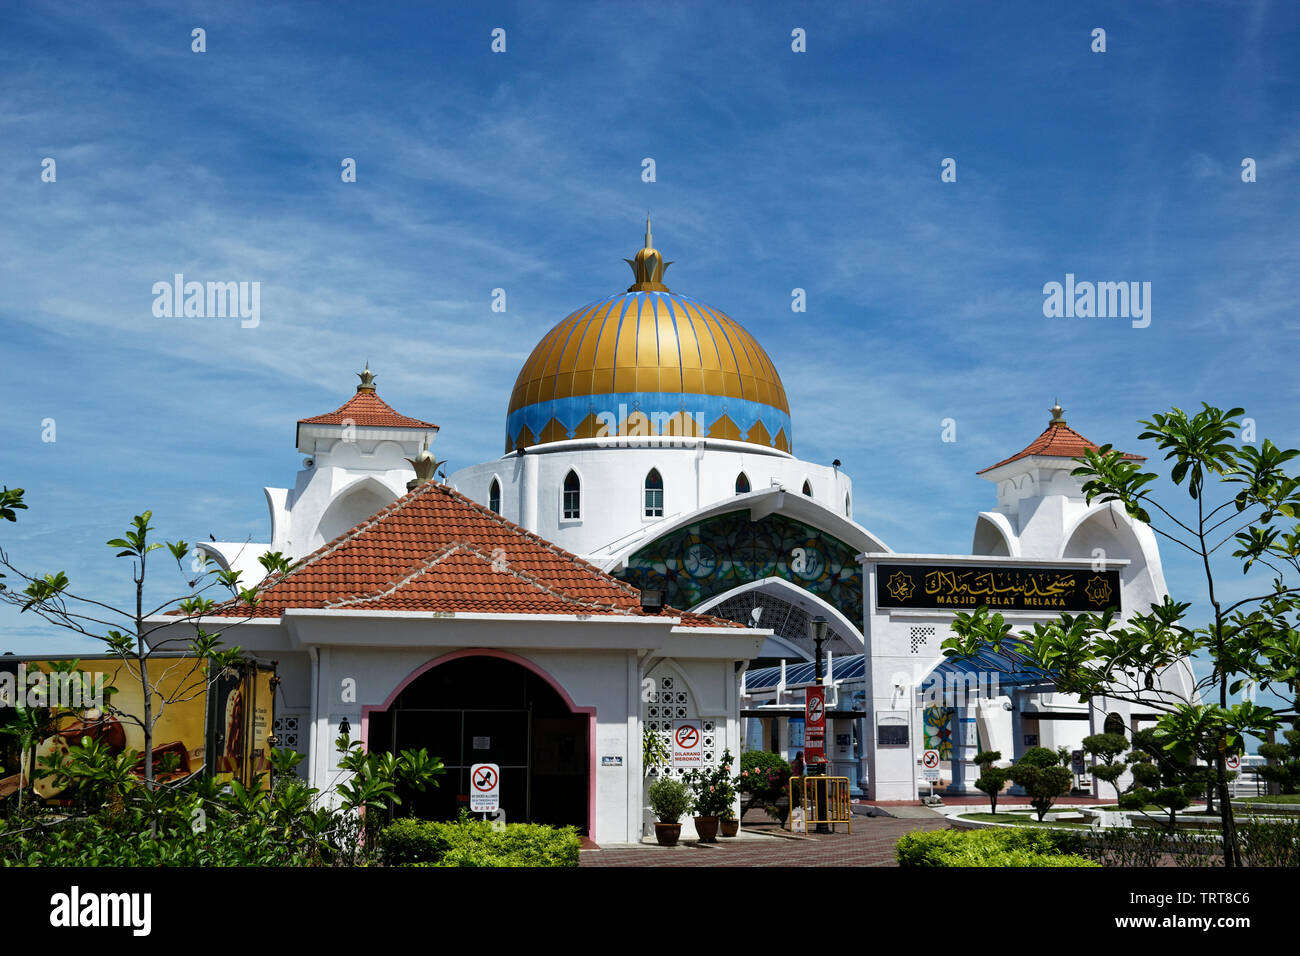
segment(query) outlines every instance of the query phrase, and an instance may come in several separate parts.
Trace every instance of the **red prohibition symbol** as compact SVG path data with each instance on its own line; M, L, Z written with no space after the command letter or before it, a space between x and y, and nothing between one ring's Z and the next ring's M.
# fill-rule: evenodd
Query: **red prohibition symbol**
M928 768L932 768L938 766L938 754L932 751L928 751L924 756L923 764Z
M689 750L694 748L698 742L698 731L692 726L683 726L678 728L676 735L678 747L684 750Z
M809 704L809 719L814 722L817 722L821 719L823 706L820 698L813 698Z
M489 768L482 768L474 775L473 784L476 790L485 791L489 791L495 786L496 778L494 772Z

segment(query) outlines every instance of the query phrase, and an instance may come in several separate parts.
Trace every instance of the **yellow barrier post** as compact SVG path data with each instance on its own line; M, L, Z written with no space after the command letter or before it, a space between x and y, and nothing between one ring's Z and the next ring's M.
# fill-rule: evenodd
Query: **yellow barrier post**
M836 824L845 822L851 835L852 806L849 791L849 779L845 777L806 776L789 778L788 785L790 812L788 829L793 833L793 811L798 805L803 811L806 834L813 824L830 823L833 832ZM826 808L826 817L820 817L817 810L819 793L823 799L819 802ZM798 787L800 799L794 797Z

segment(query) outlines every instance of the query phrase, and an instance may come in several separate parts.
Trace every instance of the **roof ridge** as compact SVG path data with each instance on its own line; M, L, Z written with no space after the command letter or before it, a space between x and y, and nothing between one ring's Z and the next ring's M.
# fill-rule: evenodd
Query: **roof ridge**
M395 408L378 396L377 392L358 390L334 410L298 420L297 424L338 424L320 421L340 415L355 405L371 405L377 402L381 409L396 418L405 420L406 424L398 426L369 426L373 427L385 427L438 428L435 424L400 413Z
M544 538L532 531L507 519L499 513L471 499L449 485L442 484L438 486L480 512L484 516L506 527L531 539L537 544L583 569L592 571L607 581L621 587L629 596L638 597L640 592L632 586L609 574L594 564Z
M1080 460L1084 457L1068 454L1054 453L1047 450L1060 438L1067 441L1072 437L1084 446L1085 452L1099 449L1103 447L1080 433L1063 421L1051 421L1041 433L1019 451L1008 457L975 473L981 475L1001 467L1029 457L1067 458L1074 461ZM1124 460L1145 461L1145 456L1123 452L1119 452ZM1069 433L1062 437L1061 432Z
M360 603L380 600L395 593L419 577L431 571L445 559L458 552L465 552L473 555L496 570L496 557L468 542L459 541L446 548L433 559L425 562L416 570L383 591L326 604L325 608L337 608ZM583 608L606 611L632 617L633 610L605 602L584 600L557 590L538 576L512 566L507 563L505 572L548 595L568 604Z
M616 588L629 598L639 601L639 590L580 557L560 547L473 500L448 485L431 480L417 486L376 512L364 521L327 542L295 563L288 572L265 576L259 586L259 595L286 581L293 574L309 569L427 494L440 490L460 503L471 507L480 515L524 537L537 546L571 563L574 568L587 572ZM602 607L607 606L596 602L579 602L581 606ZM547 586L541 589L558 597L564 597ZM466 543L457 543L469 547L482 557L481 552ZM452 545L443 556L451 553L457 545ZM376 600L373 596L363 600ZM418 576L418 571L408 577ZM529 582L541 587L539 582Z

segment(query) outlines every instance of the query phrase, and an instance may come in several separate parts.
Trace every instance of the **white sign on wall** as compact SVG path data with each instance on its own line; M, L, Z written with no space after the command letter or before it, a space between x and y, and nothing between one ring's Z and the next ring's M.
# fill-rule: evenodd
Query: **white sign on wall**
M703 765L703 736L700 721L696 719L679 719L673 721L672 742L672 764L673 768L686 767L699 767Z

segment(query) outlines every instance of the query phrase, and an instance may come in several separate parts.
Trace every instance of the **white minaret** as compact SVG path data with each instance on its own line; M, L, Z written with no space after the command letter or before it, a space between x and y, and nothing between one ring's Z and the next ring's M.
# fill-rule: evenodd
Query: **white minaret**
M199 546L224 567L241 571L244 584L259 582L263 574L258 558L266 551L278 551L292 559L299 559L352 528L406 493L413 474L412 460L422 460L439 426L399 414L377 396L372 372L367 362L354 395L335 411L297 421L296 450L306 456L292 489L265 487L271 519L271 543L211 542Z

